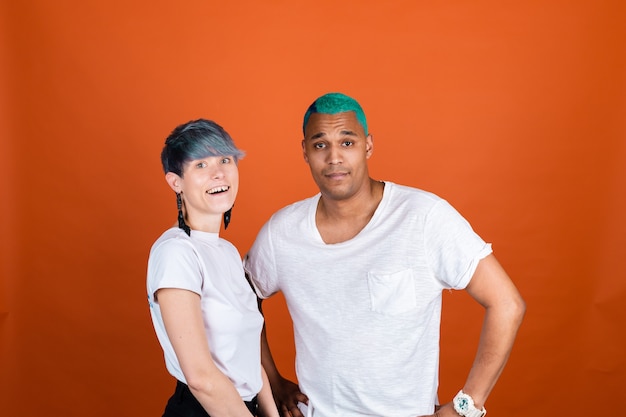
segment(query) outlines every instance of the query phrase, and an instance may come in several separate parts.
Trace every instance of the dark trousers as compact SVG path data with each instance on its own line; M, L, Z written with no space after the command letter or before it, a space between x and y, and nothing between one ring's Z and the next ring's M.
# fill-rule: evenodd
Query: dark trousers
M174 393L169 399L162 417L210 417L209 415L198 401L193 395L187 385L177 380L176 388ZM257 398L256 396L250 401L243 401L253 416L256 416L257 408Z

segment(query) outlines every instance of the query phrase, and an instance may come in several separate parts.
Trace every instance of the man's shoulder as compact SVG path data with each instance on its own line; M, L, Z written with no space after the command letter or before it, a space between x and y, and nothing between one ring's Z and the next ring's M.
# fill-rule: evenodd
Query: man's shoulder
M314 196L297 201L283 207L275 212L270 218L270 222L274 223L277 222L291 221L292 220L307 216L311 207L311 205L316 204L319 198L319 194Z
M410 200L418 203L429 204L433 204L443 200L442 198L432 192L426 190L411 186L393 183L393 182L386 181L385 183L390 195L393 200Z

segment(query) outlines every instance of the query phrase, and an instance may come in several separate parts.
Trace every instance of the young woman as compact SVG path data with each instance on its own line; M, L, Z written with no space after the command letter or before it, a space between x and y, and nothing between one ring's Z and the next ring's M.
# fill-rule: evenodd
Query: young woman
M238 189L238 161L243 155L223 128L211 121L200 119L178 126L166 140L161 156L166 181L176 195L178 210L178 225L165 231L152 246L148 262L147 287L151 316L156 333L164 353L167 371L178 380L175 392L166 405L163 417L220 416L278 416L267 378L260 361L260 338L263 322L254 293L245 278L239 253L233 245L218 236L223 218L227 228Z

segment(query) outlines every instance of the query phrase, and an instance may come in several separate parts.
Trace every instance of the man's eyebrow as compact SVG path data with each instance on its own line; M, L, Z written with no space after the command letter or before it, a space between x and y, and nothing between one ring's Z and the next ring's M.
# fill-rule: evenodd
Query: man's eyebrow
M313 140L318 139L325 136L326 135L325 132L320 132L313 135L309 138L309 140Z
M310 140L314 140L319 139L326 136L326 132L319 132L306 139ZM356 132L351 130L341 130L340 133L343 136L358 136Z

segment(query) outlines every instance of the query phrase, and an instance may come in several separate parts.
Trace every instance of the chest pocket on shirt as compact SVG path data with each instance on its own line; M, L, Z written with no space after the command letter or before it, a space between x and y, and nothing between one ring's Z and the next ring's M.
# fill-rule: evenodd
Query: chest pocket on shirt
M372 311L383 314L392 315L400 314L411 310L417 308L415 286L413 277L413 273L411 269L401 271L389 274L385 274L374 272L368 272L368 284Z

